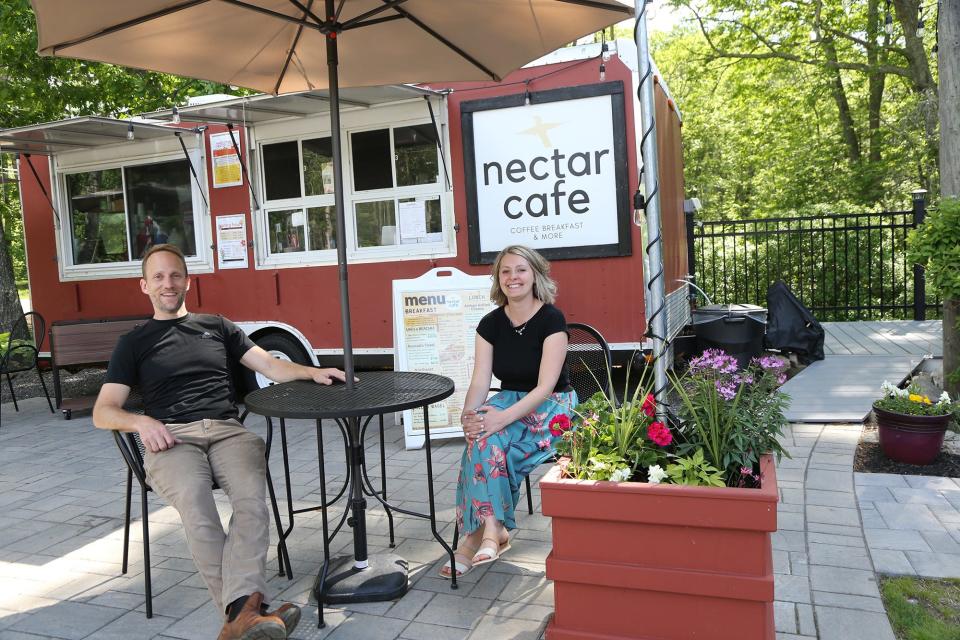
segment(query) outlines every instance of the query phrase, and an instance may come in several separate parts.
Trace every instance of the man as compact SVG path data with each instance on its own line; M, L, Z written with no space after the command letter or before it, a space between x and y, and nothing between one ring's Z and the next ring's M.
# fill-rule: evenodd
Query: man
M153 304L154 317L121 338L111 358L106 379L92 414L98 428L138 433L146 450L144 465L151 488L179 511L191 554L215 602L227 618L218 640L278 640L286 638L300 620L300 608L289 604L269 613L263 600L266 589L266 559L269 542L269 518L265 494L265 446L263 440L242 426L234 400L231 367L237 362L278 382L302 379L328 385L346 378L338 369L318 369L276 359L257 346L230 321L219 316L188 313L184 299L191 285L183 253L175 245L160 244L149 247L142 260L141 290ZM211 488L214 480L228 494L233 510L228 531L223 531ZM146 410L143 416L122 409L133 385L140 388Z

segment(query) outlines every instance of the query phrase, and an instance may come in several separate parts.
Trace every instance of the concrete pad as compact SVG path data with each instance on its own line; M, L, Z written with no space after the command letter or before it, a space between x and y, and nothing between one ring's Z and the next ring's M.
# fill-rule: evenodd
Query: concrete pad
M863 611L857 611L824 606L815 606L815 613L820 631L819 640L896 640L886 614Z

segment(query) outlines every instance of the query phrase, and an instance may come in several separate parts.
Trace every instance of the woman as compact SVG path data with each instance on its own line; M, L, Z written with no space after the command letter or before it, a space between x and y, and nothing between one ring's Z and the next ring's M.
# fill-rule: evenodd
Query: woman
M553 304L557 288L549 276L549 264L539 253L525 246L508 246L497 256L492 272L491 300L499 307L484 317L477 327L474 368L461 419L467 445L463 455L457 489L457 521L464 536L458 546L454 569L460 577L473 567L495 561L509 546L509 531L515 527L514 511L523 479L537 466L554 454L551 422L558 414L571 415L577 398L570 385L565 363L567 339L565 317ZM501 381L502 391L485 401L493 374ZM441 577L451 577L449 562L440 571Z

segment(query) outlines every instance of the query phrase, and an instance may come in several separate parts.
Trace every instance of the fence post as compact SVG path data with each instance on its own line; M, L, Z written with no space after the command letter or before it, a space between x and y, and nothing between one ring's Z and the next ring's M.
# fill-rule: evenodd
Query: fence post
M690 208L685 207L686 236L687 246L688 275L690 276L690 282L696 283L695 260L695 208L691 206ZM695 295L695 291L690 292L691 300Z
M918 264L913 264L914 292L914 320L926 320L925 274L924 267ZM912 226L915 229L924 222L926 210L926 196L927 192L924 188L912 192L913 214L913 219Z

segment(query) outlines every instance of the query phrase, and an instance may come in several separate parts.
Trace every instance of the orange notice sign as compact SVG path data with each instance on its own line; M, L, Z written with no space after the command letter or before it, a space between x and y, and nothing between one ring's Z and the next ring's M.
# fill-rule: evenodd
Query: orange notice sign
M229 132L210 135L213 187L217 188L243 185L240 161L236 151L239 147L239 135L235 132Z

